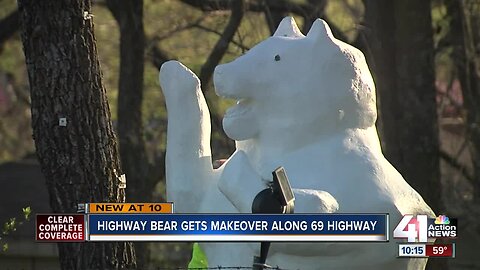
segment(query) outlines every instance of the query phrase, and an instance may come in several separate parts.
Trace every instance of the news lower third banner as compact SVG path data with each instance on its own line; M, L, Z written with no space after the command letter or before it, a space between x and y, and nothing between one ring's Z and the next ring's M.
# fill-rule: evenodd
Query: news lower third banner
M36 221L36 240L40 242L72 242L95 241L141 241L230 242L290 242L308 242L337 241L346 242L365 241L380 242L389 240L389 231L388 214L175 214L173 203L90 203L78 205L78 213L67 214L37 214Z
M273 242L278 241L286 242L291 241L297 242L334 241L388 241L388 215L384 214L277 214L273 215L247 214L96 214L88 216L88 241L204 241L221 242L252 241L256 242L263 241Z

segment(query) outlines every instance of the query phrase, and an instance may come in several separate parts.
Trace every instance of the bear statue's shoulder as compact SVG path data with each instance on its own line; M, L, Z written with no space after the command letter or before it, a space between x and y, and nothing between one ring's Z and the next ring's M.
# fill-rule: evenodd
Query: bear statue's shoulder
M427 204L423 198L406 180L384 157L381 168L381 176L379 180L381 186L386 186L385 193L387 194L394 206L398 211L401 216L408 214L416 215L419 214L426 214L431 217L435 216L434 212Z

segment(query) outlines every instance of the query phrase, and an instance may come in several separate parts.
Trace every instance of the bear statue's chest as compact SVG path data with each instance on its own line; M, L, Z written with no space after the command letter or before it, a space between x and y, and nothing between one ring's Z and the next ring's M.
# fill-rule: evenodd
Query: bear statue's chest
M393 205L395 195L394 189L398 189L398 182L404 179L397 179L398 173L394 172L388 172L392 167L387 164L388 163L383 157L379 158L375 157L373 153L360 153L356 151L349 151L342 148L338 149L326 148L317 149L313 148L305 151L301 151L277 160L273 162L269 162L270 166L260 165L255 169L265 175L269 173L278 166L283 166L285 169L292 188L297 189L307 189L324 191L330 193L337 201L340 207L339 211L344 212L350 212L365 211L365 209L374 208L376 209L384 205L389 208Z

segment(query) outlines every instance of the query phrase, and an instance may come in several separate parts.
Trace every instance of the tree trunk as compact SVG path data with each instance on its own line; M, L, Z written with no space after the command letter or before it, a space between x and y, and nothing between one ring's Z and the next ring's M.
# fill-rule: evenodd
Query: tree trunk
M451 29L456 34L458 39L453 39L459 44L456 48L457 55L455 55L456 65L461 83L464 100L464 104L467 111L467 124L470 146L469 148L473 167L473 177L474 175L473 188L474 198L475 202L480 203L480 106L480 49L476 44L480 44L480 35L477 30L480 25L480 17L478 13L480 9L480 4L476 1L451 2L450 11L454 11Z
M366 13L365 18L367 43L365 52L374 74L379 102L379 117L382 146L385 156L399 171L410 185L417 190L437 214L445 210L441 198L441 188L439 162L439 143L434 80L434 51L430 1L405 0L387 1L365 0ZM430 260L426 269L447 269L446 260Z
M127 195L128 201L139 202L151 202L155 185L158 179L151 172L145 146L142 113L144 70L144 58L145 38L143 20L143 0L108 0L107 5L118 23L120 30L120 70L118 88L118 131L121 161L127 178ZM137 262L140 269L148 268L149 254L148 243L137 242L135 246L137 253Z
M119 1L117 0L109 0L107 3L119 26L120 30L120 70L118 88L118 130L120 154L121 160L128 182L127 195L128 201L142 202L151 200L153 188L156 182L149 178L149 164L145 148L145 143L143 135L142 105L143 99L144 65L144 55L145 39L143 23L143 0L133 0Z
M398 119L397 114L401 114L401 111L396 111L397 94L395 72L396 74L395 53L395 41L393 37L395 29L395 23L393 13L394 3L391 1L387 1L365 0L365 27L358 37L360 46L366 57L374 77L377 91L377 102L378 114L377 127L380 134L383 151L391 163L395 160L390 158L398 156L400 149L397 145L396 119Z
M115 136L112 126L105 88L102 81L94 35L90 1L77 0L55 1L37 1L19 0L19 9L23 26L22 37L29 78L32 104L32 127L38 158L47 182L51 206L54 212L67 213L76 212L77 204L89 202L122 202L126 199L124 191L118 187L119 181L117 177L121 172ZM62 269L114 269L135 267L135 254L131 243L116 242L112 243L65 243L59 244L60 261ZM67 125L60 125L59 118L65 118Z
M396 123L384 123L385 128L388 125L397 132L397 142L398 154L392 157L392 161L397 165L400 171L409 182L424 198L427 203L438 213L444 210L441 199L441 186L440 182L438 125L434 68L434 51L430 1L404 0L396 0L394 6L396 27L395 32L396 52L395 56L396 62L396 101L398 106L392 106L388 111L394 114Z
M393 1L381 1L365 0L368 48L365 52L372 68L376 82L380 113L382 146L386 156L412 186L422 195L425 200L436 212L443 211L440 194L439 151L438 130L434 82L433 37L430 12L430 1L403 0Z

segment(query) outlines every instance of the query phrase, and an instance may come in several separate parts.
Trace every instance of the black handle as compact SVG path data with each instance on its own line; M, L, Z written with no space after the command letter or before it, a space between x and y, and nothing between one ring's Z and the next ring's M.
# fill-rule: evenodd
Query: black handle
M252 204L252 213L269 214L278 214L282 213L289 214L294 212L294 204L295 198L285 171L284 167L279 167L272 173L273 177L273 181L271 187L264 189L256 195ZM254 270L260 270L272 267L266 264L266 261L271 243L269 242L261 242L260 256L254 256L253 267Z

